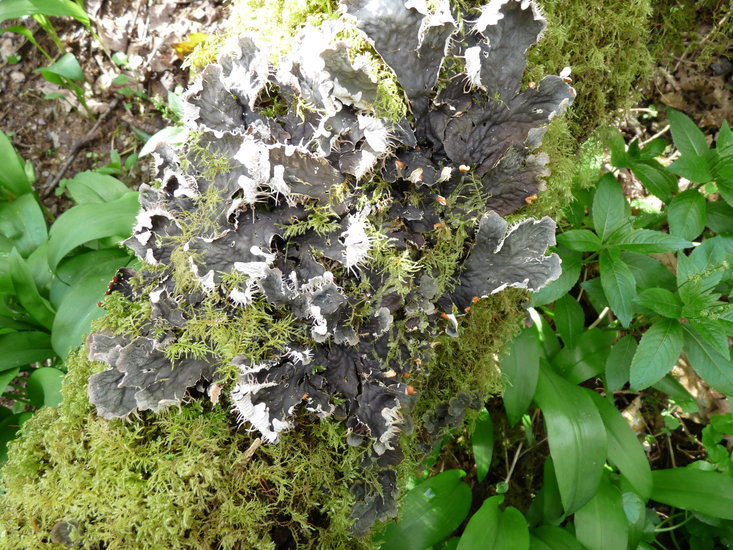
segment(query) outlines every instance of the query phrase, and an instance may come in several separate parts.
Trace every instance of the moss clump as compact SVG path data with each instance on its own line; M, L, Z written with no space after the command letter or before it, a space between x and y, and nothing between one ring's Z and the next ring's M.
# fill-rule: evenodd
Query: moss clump
M277 540L298 548L371 548L370 540L351 538L347 530L353 499L348 488L356 481L365 449L347 446L341 424L327 421L311 424L303 422L277 445L258 444L255 437L232 426L231 417L223 407L199 400L161 415L144 415L143 421L109 422L97 417L86 398L87 377L99 368L76 354L68 359L69 374L64 384L64 401L58 409L43 409L24 425L23 436L11 445L11 458L2 470L5 492L0 498L2 509L1 548L45 548L50 539L49 533L59 521L77 525L81 537L105 548L244 548L273 550Z
M544 74L556 74L566 66L571 66L573 82L578 94L573 107L568 113L572 134L579 140L585 139L596 127L609 123L617 111L629 106L638 99L638 92L653 68L653 58L648 48L650 37L652 6L650 0L633 0L612 4L577 0L570 2L558 0L540 0L548 25L545 35L538 45L528 55L527 81L538 81Z

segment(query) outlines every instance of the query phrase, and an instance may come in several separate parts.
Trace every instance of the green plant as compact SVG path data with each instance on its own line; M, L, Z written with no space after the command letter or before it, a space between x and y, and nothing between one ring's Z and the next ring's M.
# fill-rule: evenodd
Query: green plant
M701 435L708 458L676 467L653 470L637 437L614 405L613 392L629 384L632 391L658 395L670 404L661 413L665 426L647 439L664 438L671 445L671 432L684 427L672 412L680 402L688 412L697 410L693 399L668 373L683 352L705 382L731 397L733 374L728 336L733 335L733 309L729 302L733 249L729 218L705 216L708 212L733 214L730 192L733 162L730 129L724 123L713 149L688 117L670 109L668 113L673 140L680 155L668 168L654 159L669 145L658 139L641 149L633 142L627 148L618 132L609 135L613 166L628 168L669 204L651 216L642 212L634 216L613 174L604 174L592 191L578 193L580 199L568 208L569 227L557 237L564 266L563 276L536 294L529 312L533 325L520 333L499 363L506 380L502 413L494 415L495 426L485 409L476 419L470 436L476 468L474 494L482 495L479 509L471 508L471 492L463 470L448 470L415 486L404 498L402 516L376 536L383 549L547 549L628 549L680 547L705 548L733 546L733 486L731 452L719 442L733 430L730 414L713 416ZM532 488L533 497L522 496L523 481L511 476L521 455L543 454L543 441L549 445L541 489ZM486 484L487 465L501 453L494 448L497 443L515 448L514 459L507 454ZM676 276L649 253L675 253ZM678 174L692 183L689 190L678 192ZM544 421L526 412L534 402ZM459 535L448 538L460 524ZM533 478L531 465L524 477ZM498 426L503 437L493 437Z
M137 210L137 194L112 177L94 172L82 172L66 184L68 192L77 205L66 211L48 228L45 211L33 188L34 178L32 166L17 155L5 134L0 132L0 157L4 170L0 177L0 393L15 402L14 409L0 408L0 463L6 459L6 443L15 436L18 426L30 417L26 405L38 408L57 405L60 399L61 379L65 370L63 362L69 351L81 344L83 335L89 331L91 321L103 313L97 302L117 269L131 262L131 257L116 244L129 233Z

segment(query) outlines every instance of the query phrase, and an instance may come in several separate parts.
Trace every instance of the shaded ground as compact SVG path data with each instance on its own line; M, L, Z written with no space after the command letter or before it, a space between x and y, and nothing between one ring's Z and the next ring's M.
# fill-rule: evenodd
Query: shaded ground
M53 23L65 48L77 58L86 78L87 104L94 118L87 115L72 93L46 81L35 69L51 64L32 43L23 36L7 32L0 35L0 127L9 136L17 151L34 165L38 181L37 186L52 214L59 215L66 203L57 198L52 187L63 169L67 178L77 173L109 164L111 150L119 153L123 160L139 151L145 134L152 134L169 123L168 93L188 86L189 76L172 45L184 41L190 33L215 33L226 15L222 0L187 1L165 0L151 4L142 0L126 0L118 1L94 0L86 2L87 12L98 22L97 28L104 47L77 22L68 18L54 18ZM30 28L39 44L56 60L62 55L47 33L30 18L1 23L2 29L17 24ZM131 172L118 176L132 187L147 179L147 163L135 163ZM46 94L60 91L69 101L45 98ZM64 165L74 151L77 157L68 165Z

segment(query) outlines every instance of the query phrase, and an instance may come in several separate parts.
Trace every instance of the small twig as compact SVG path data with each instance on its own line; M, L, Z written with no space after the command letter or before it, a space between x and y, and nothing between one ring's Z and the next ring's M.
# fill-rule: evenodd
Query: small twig
M510 481L514 469L519 458L524 442L520 442L513 458L513 460L504 483L508 485Z
M55 177L50 177L39 191L41 198L45 199L51 194L58 184L83 147L96 138L98 130L101 124L115 108L120 100L116 97L110 104L108 109L101 115L98 118L91 130L84 136L73 144L70 154L62 167Z
M261 444L263 440L259 437L253 441L249 447L242 456L237 462L235 467L237 471L237 478L243 472L245 467Z
M672 467L676 469L676 463L674 455L674 449L671 442L671 438L668 434L666 437L670 454L670 458L672 463Z
M728 17L727 13L720 21L716 23L706 36L702 38L698 44L698 48L699 47L706 43L711 37L716 30L724 25ZM685 50L679 59L672 72L676 72L683 61L689 52L692 42L689 42Z
M665 134L670 128L670 124L667 124L664 128L652 136L645 140L641 142L640 142L639 146L643 148L645 145L658 138Z
M610 311L609 307L607 305L602 311L599 315L597 319L588 327L588 331L594 328L599 325L604 316Z

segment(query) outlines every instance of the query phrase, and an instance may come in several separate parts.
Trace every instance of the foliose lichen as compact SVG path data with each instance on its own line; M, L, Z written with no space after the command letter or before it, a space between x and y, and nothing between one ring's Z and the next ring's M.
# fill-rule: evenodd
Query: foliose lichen
M254 36L243 36L227 45L185 96L185 121L190 140L179 150L162 143L155 149L158 186L140 186L141 211L128 245L146 265L138 274L126 273L121 290L140 322L92 333L87 342L89 359L107 366L89 378L88 397L100 416L110 420L159 411L197 399L230 405L235 421L268 444L276 444L303 419L341 423L346 443L361 453L362 482L352 483L354 534L365 534L374 522L397 514L397 466L402 459L400 436L412 432L411 414L432 353L431 345L443 332L458 337L460 319L486 297L508 287L536 290L560 275L560 258L545 253L554 242L554 223L550 218L521 220L510 228L504 218L536 199L547 173L548 156L536 152L548 123L573 101L574 93L565 76L547 76L534 86L521 90L527 51L544 32L545 23L533 0L498 0L472 13L452 12L447 1L427 4L418 0L351 0L342 3L343 18L303 27L292 48L273 65L270 53ZM386 119L378 106L380 90L371 70L341 37L349 18L390 70L404 93L407 116ZM425 417L428 431L457 424L477 398L461 394ZM209 335L219 318L234 319L241 330L215 342Z

